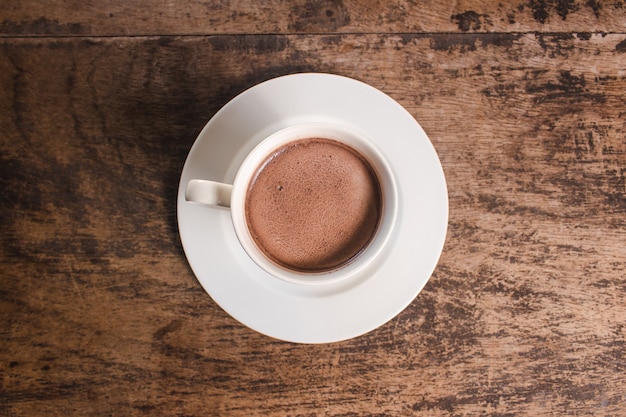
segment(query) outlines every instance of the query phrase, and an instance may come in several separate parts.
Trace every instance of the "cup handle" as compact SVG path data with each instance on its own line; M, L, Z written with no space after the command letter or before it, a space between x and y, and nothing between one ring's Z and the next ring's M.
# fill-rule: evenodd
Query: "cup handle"
M206 180L192 179L187 184L185 194L186 201L215 206L225 207L229 208L232 188L232 185Z

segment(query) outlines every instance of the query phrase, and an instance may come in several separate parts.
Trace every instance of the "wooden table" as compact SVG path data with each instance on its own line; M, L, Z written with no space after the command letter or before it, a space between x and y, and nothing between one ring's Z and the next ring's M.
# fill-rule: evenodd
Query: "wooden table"
M225 1L111 0L106 2L7 0L0 7L0 416L521 416L626 416L626 5L623 1L577 0L484 1L314 0ZM450 217L447 240L439 264L425 289L404 312L377 330L344 343L301 345L278 341L252 331L221 310L203 290L187 264L178 236L175 201L179 177L187 152L206 121L235 94L271 77L305 71L338 73L367 82L400 102L425 129L439 154L448 182Z

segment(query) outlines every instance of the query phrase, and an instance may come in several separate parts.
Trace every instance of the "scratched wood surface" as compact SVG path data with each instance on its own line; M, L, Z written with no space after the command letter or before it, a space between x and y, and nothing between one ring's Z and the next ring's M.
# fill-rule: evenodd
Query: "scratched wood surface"
M0 34L43 35L170 35L185 34L314 33L325 32L360 33L437 32L524 32L528 31L557 32L587 31L594 32L624 32L626 28L626 6L623 0L604 1L598 0L515 0L504 2L476 0L446 1L432 0L416 1L394 0L299 0L295 1L275 0L252 1L232 0L191 0L183 2L168 0L110 0L105 3L79 0L18 0L7 2L0 18Z
M626 14L622 1L438 2L275 1L263 2L70 2L18 0L0 9L0 416L203 416L626 416ZM280 75L304 71L331 72L363 80L394 97L422 124L439 154L448 182L451 221L441 261L424 290L406 310L381 328L359 338L329 345L300 345L281 342L253 332L224 313L201 288L187 264L177 233L174 196L186 154L205 122L233 96L256 83Z

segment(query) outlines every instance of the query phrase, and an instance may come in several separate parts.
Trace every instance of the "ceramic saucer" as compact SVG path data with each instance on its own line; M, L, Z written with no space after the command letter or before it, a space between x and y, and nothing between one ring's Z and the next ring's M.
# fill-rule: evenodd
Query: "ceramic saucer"
M324 343L345 340L373 330L396 316L417 296L433 272L444 245L448 218L448 199L444 174L435 150L422 128L404 108L384 93L362 82L332 74L304 73L284 76L261 83L245 91L226 104L204 127L191 149L182 171L177 200L179 230L184 250L192 270L203 287L219 306L243 324L259 332L281 340L303 343ZM251 149L270 134L291 124L323 121L351 126L365 132L389 162L396 178L399 198L398 221L383 255L368 269L366 278L326 285L304 286L286 282L270 276L250 259L239 244L227 209L220 209L187 203L184 198L185 183L195 178L232 183L238 167Z

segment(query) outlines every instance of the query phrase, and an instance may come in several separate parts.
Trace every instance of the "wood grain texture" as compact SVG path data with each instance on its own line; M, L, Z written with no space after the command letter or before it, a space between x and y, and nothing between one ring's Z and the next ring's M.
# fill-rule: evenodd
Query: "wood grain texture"
M131 35L246 34L252 33L279 34L322 32L327 33L388 33L409 32L413 33L468 32L576 32L580 31L609 33L626 31L626 6L622 0L605 1L597 0L518 0L507 2L469 0L442 2L437 0L415 1L393 0L301 0L291 1L279 0L259 1L221 0L209 2L202 0L175 2L168 0L143 0L131 2L124 0L112 0L105 3L76 0L16 0L6 5L0 13L0 35L73 35L108 36Z
M382 33L401 29L381 24L380 33L309 33L237 34L244 27L232 19L219 28L230 35L176 36L63 37L63 30L41 39L37 28L14 29L0 46L0 416L141 416L145 415L292 416L620 416L626 413L626 112L626 33L591 33L612 22L604 13L622 6L603 2L598 20L574 29L568 25L595 3L571 3L579 8L561 20L555 2L545 2L551 14L542 27L559 22L559 33L470 33L490 28L462 30L432 2L423 13L449 20L433 20L432 33ZM423 126L440 156L448 182L450 218L447 242L439 264L426 288L404 312L377 330L356 339L327 345L299 345L277 341L249 330L222 311L201 288L187 264L177 235L175 204L179 175L188 150L205 122L232 97L256 83L280 75L304 71L332 72L365 81L397 99ZM127 28L148 33L141 9L129 6ZM56 16L53 4L32 14L63 23L75 21L68 9ZM95 17L86 33L122 31ZM351 24L372 17L362 10L351 12ZM242 5L214 3L217 15ZM8 17L26 3L18 2L1 13ZM181 19L182 32L193 33L196 27ZM287 3L263 5L278 14ZM107 14L103 6L87 5L85 9ZM497 16L499 4L479 13ZM466 10L459 1L453 10Z

